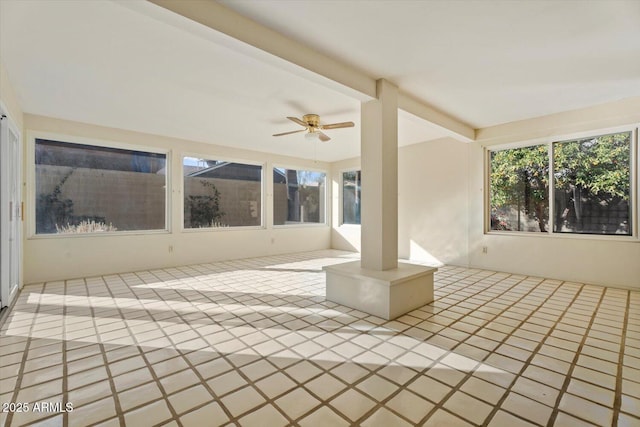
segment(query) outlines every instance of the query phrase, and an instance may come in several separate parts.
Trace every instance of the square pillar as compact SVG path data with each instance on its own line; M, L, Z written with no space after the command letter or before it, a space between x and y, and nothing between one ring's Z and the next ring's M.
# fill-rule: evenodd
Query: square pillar
M362 268L381 271L396 268L398 255L398 143L397 132L398 108L397 104L398 88L385 80L377 80L378 99L361 104L361 163L362 177L361 234L361 262Z
M326 273L326 296L328 300L386 319L392 319L434 301L433 276L436 269L405 263L398 263L398 173L397 106L398 88L385 80L378 80L377 85L377 99L363 104L361 111L361 161L362 179L361 232L361 261L323 267Z

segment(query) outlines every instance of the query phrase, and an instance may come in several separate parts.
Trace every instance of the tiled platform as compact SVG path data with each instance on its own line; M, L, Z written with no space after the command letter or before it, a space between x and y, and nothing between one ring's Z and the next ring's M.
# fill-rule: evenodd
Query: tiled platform
M0 333L0 402L51 403L72 403L73 412L0 413L0 422L12 426L40 423L50 426L122 425L135 426L159 425L326 426L356 425L371 426L480 426L568 426L599 425L640 426L640 293L471 269L443 267L436 273L435 302L390 322L325 301L322 266L353 259L341 251L320 252L217 263L26 286Z

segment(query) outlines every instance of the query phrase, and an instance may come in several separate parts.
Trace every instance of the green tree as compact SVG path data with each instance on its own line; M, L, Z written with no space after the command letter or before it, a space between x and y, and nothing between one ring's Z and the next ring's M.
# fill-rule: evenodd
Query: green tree
M585 139L562 142L554 144L554 175L556 188L565 188L569 186L579 186L589 191L590 194L606 202L616 199L629 200L630 180L630 133L626 132Z
M613 205L622 201L629 202L630 186L630 154L631 132L625 132L608 135L553 143L554 181L556 191L564 191L572 194L574 204L579 204L583 198L605 205ZM513 229L512 225L501 219L501 214L510 209L515 209L519 216L524 213L527 218L538 222L540 231L545 231L548 220L549 190L548 176L549 172L548 145L535 146L491 152L490 197L492 229ZM517 229L522 225L519 217Z
M512 229L511 225L501 220L501 210L512 208L517 209L518 219L517 230L521 229L522 221L520 217L522 212L531 219L537 221L540 231L546 231L548 220L548 173L549 169L548 160L548 149L546 145L535 146L491 152L491 177L490 175L492 229Z
M203 195L189 195L186 199L185 208L188 206L190 213L190 225L192 228L207 227L212 227L219 223L222 218L225 214L220 210L220 193L213 183L202 180L199 183L209 190L209 194Z

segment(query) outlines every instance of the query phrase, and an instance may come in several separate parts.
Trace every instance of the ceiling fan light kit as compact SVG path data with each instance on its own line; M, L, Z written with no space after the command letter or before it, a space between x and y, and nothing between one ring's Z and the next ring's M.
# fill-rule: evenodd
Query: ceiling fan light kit
M316 141L320 139L319 136L318 132L316 132L309 130L305 135L305 139L311 141Z
M343 128L355 126L353 122L343 122L323 125L321 124L319 115L315 114L305 114L301 120L296 117L286 117L290 120L306 128L305 129L275 134L272 136L282 136L306 131L305 139L310 140L318 140L325 142L332 139L322 132L322 130Z

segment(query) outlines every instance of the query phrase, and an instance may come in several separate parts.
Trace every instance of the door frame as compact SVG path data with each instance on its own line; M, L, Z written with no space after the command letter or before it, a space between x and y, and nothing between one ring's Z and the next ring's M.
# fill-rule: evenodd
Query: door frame
M22 148L21 133L9 114L4 104L0 100L0 138L1 142L0 149L0 278L0 308L10 305L15 297L21 285L22 267L22 217L23 213L22 192ZM9 145L9 136L11 132L16 138L15 153L11 153ZM12 190L10 186L12 182L9 178L10 171L14 174L15 194L11 194ZM15 227L13 242L9 240L12 232L11 227Z

